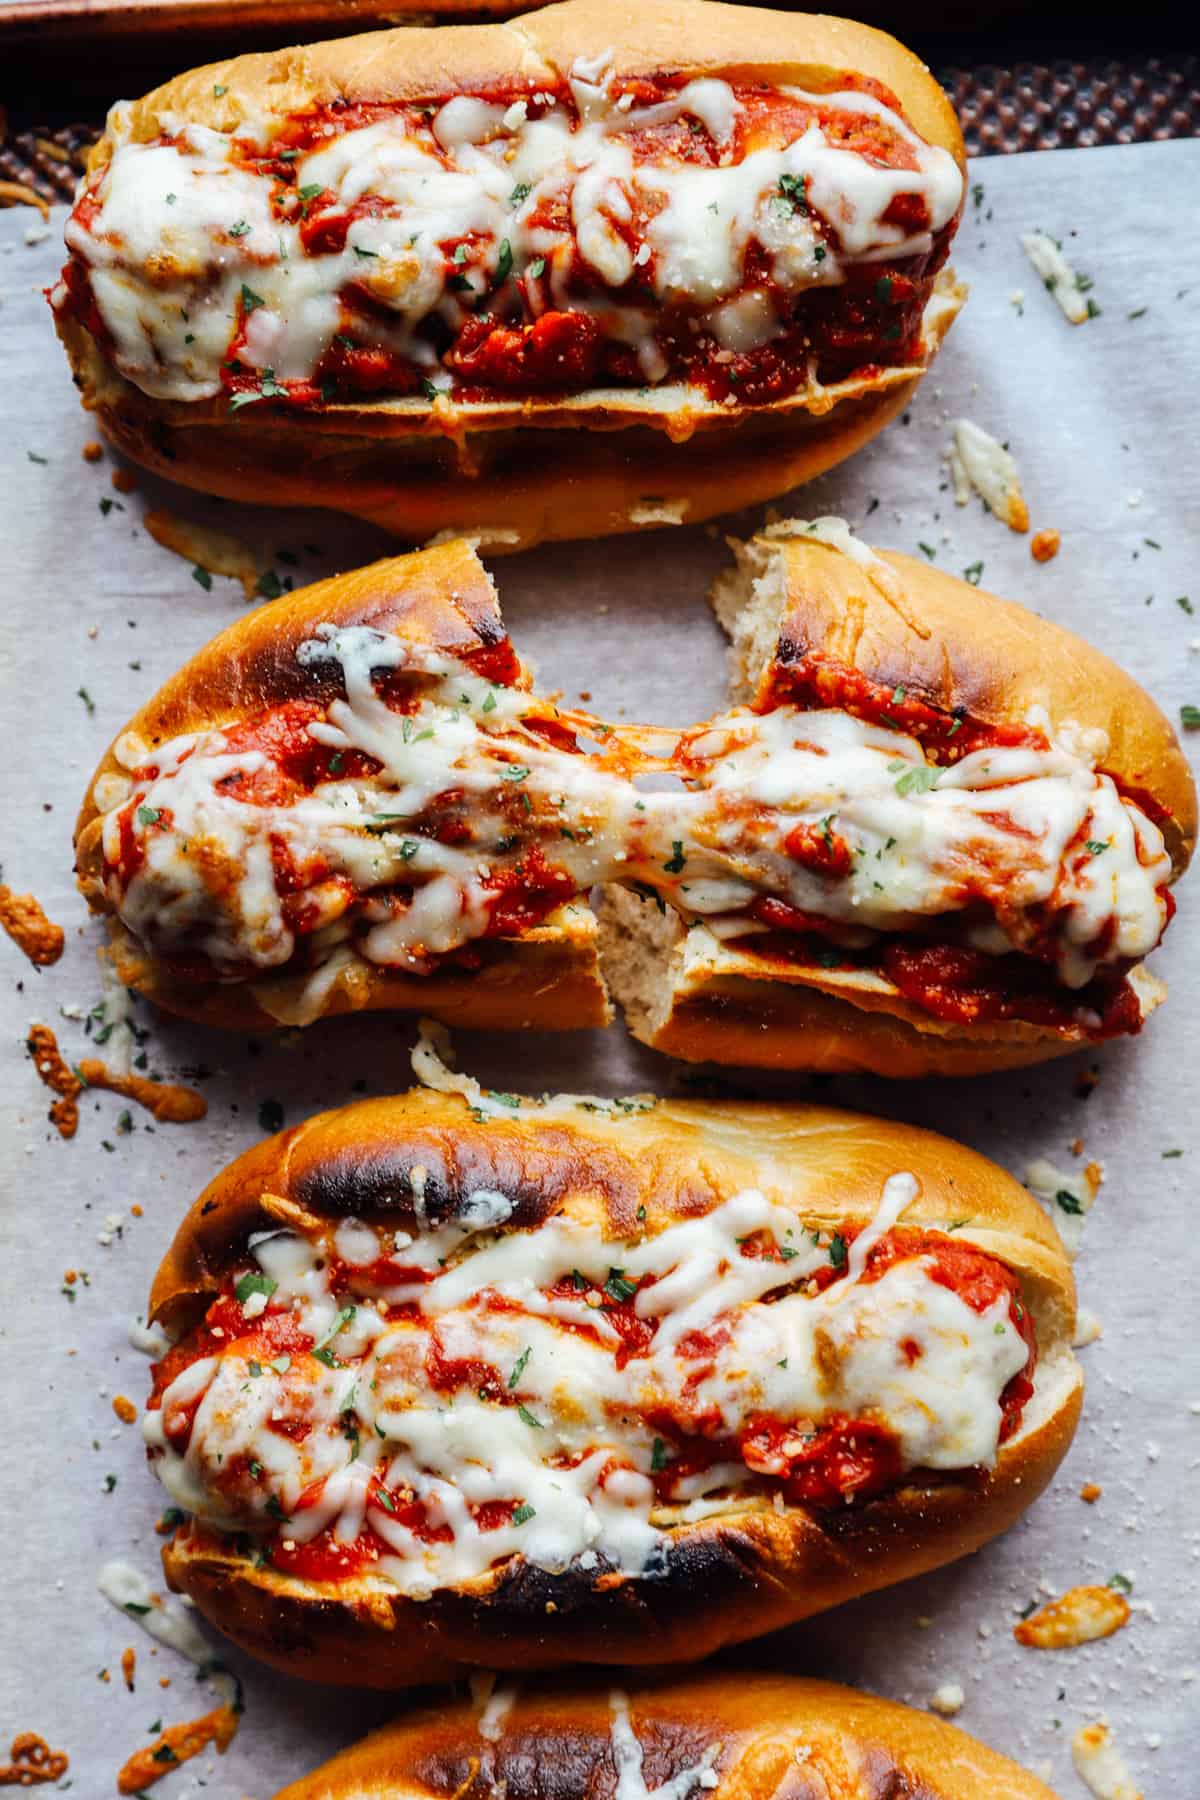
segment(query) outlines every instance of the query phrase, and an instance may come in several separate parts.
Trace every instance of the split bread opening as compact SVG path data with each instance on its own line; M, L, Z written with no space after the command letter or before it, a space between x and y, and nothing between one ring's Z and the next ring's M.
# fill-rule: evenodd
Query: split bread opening
M119 979L170 1010L235 1029L297 1023L356 1009L410 1010L468 1026L573 1028L606 1022L611 991L639 1039L688 1060L915 1075L1017 1066L1138 1029L1164 991L1144 965L1174 910L1169 887L1186 866L1195 837L1195 788L1170 724L1134 681L1071 633L908 558L867 548L838 521L776 525L736 550L736 567L716 584L713 603L731 639L737 706L685 730L611 724L540 698L505 632L491 579L463 540L320 583L236 623L183 668L117 738L95 777L77 827L77 868L89 905L109 917ZM673 774L669 792L639 786L639 775Z

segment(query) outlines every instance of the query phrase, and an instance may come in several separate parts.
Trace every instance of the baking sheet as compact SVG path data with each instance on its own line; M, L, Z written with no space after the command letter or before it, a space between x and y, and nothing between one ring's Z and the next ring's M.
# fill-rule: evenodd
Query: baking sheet
M72 1060L86 1048L79 1018L100 996L93 952L101 937L72 888L70 829L83 787L108 737L165 676L245 606L239 586L217 578L207 592L138 525L147 503L218 523L254 544L281 576L303 581L384 551L382 537L348 521L219 505L145 479L131 496L110 487L113 463L80 460L89 437L38 290L57 272L61 223L42 241L29 213L0 215L0 331L4 347L0 675L5 783L4 880L35 891L69 935L63 962L40 975L0 940L3 1257L0 1263L0 1376L4 1391L0 1513L7 1525L8 1624L0 1649L0 1753L15 1730L34 1729L71 1755L70 1782L87 1800L113 1792L115 1770L157 1720L194 1716L204 1699L180 1657L151 1645L95 1591L98 1564L117 1555L154 1574L164 1494L146 1471L137 1430L113 1417L112 1395L144 1399L148 1370L125 1335L181 1211L214 1170L261 1135L260 1104L278 1099L290 1123L320 1106L407 1086L410 1025L384 1019L339 1021L281 1039L245 1041L139 1013L154 1069L200 1080L211 1110L201 1125L118 1128L121 1100L85 1095L78 1139L59 1142L23 1044L31 1021L50 1022ZM1082 1297L1103 1319L1104 1337L1083 1352L1089 1386L1083 1429L1050 1492L1006 1538L960 1564L733 1654L731 1663L828 1674L922 1705L943 1681L964 1686L963 1726L1083 1797L1068 1751L1077 1725L1107 1715L1148 1797L1187 1794L1195 1780L1200 1367L1195 1326L1196 1019L1200 1000L1193 883L1184 884L1180 917L1155 963L1174 991L1141 1039L1030 1072L955 1084L723 1076L733 1091L811 1095L948 1129L1018 1172L1037 1154L1070 1169L1097 1157L1107 1173L1078 1258ZM1200 143L1020 155L979 164L955 260L974 294L908 419L797 500L801 515L840 510L873 541L921 554L956 572L982 560L984 582L1089 635L1146 683L1171 713L1200 699L1200 613L1193 413L1200 326ZM718 531L701 529L544 549L496 564L508 623L547 685L588 692L599 714L685 722L723 699L722 649L701 595L726 553ZM247 1717L231 1752L172 1773L155 1793L262 1800L396 1705L287 1681L227 1652L246 1680ZM607 1032L526 1039L459 1033L462 1066L507 1088L672 1091L696 1077L635 1046L618 1025ZM1059 528L1063 552L1048 566L978 504L955 508L940 457L952 418L965 414L1012 444L1036 527ZM1031 1598L1117 1572L1134 1582L1134 1620L1113 1640L1057 1654L1018 1648L1010 1627ZM1071 328L1024 261L1017 234L1040 225L1063 238L1075 264L1092 275L1100 317ZM123 1647L138 1643L137 1692L127 1694L117 1668ZM67 1267L89 1272L71 1302L60 1292ZM1081 1070L1102 1071L1090 1099L1076 1093ZM1090 1480L1104 1488L1094 1507L1077 1497Z

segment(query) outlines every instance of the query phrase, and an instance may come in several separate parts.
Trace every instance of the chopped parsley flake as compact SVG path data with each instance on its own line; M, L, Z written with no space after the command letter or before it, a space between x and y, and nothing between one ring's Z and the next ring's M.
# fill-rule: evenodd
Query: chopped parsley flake
M259 1272L248 1272L235 1285L235 1297L239 1303L244 1305L252 1296L260 1294L269 1299L277 1289L277 1284L271 1277Z
M920 764L907 769L895 782L895 792L902 797L925 792L933 788L939 779L941 771L936 765Z

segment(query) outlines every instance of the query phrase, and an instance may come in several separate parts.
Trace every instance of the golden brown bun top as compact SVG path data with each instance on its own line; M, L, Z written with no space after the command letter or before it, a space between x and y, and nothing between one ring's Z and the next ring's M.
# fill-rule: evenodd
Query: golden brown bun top
M941 89L920 61L887 33L839 18L712 3L708 0L568 0L515 21L493 25L404 28L234 58L181 75L138 101L129 110L129 126L135 142L158 137L164 112L229 133L265 115L279 117L334 102L401 102L490 89L532 91L565 76L576 59L610 56L618 78L711 74L830 92L848 75L866 76L891 88L913 128L929 142L947 149L965 166L965 154L957 120ZM106 161L112 145L105 139L92 157Z
M215 728L295 698L331 699L344 690L335 664L301 666L295 652L319 625L365 626L460 659L503 642L506 637L492 580L467 541L458 538L442 546L385 560L308 586L281 601L259 607L220 632L168 681L124 728L152 747L184 734ZM92 796L96 777L121 769L114 750L119 737L100 763L76 824L76 839L99 815Z
M628 1240L708 1211L748 1187L790 1206L813 1228L866 1223L875 1215L886 1179L905 1170L917 1176L921 1192L903 1214L903 1224L950 1225L1018 1270L1037 1271L1074 1307L1072 1276L1056 1231L1030 1194L998 1166L958 1143L918 1128L824 1107L702 1101L527 1103L511 1116L479 1118L459 1095L416 1089L400 1096L369 1100L321 1114L253 1147L215 1178L191 1208L155 1278L149 1312L173 1331L188 1329L243 1251L249 1233L286 1222L262 1197L275 1197L323 1222L352 1215L414 1230L413 1171L419 1169L425 1216L434 1226L456 1218L472 1193L482 1188L514 1199L511 1228L535 1228L561 1210L594 1224L605 1238Z
M1106 733L1109 747L1097 763L1127 791L1146 794L1171 817L1163 827L1177 875L1187 866L1197 838L1197 796L1192 774L1170 722L1146 691L1107 656L1068 630L955 577L894 551L877 552L899 580L890 596L871 579L871 570L834 546L803 538L784 540L758 540L783 555L787 589L776 656L780 663L796 662L810 649L858 670L886 689L901 687L947 713L961 707L972 717L991 725L1026 723L1030 707L1043 708L1055 730L1070 722Z
M691 1800L870 1800L1055 1800L1050 1789L1018 1766L944 1722L903 1706L825 1682L725 1670L690 1679L640 1683L629 1695L630 1721L642 1751L642 1781L649 1792L708 1761L717 1786L693 1785ZM285 1790L276 1800L434 1800L499 1791L514 1800L615 1800L618 1782L611 1688L570 1684L519 1689L509 1711L499 1711L496 1739L479 1734L480 1705L469 1701L409 1713Z

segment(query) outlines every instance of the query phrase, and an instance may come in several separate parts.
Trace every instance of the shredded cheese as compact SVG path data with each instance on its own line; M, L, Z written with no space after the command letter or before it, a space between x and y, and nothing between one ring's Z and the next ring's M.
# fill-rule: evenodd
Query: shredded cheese
M521 687L488 682L454 659L363 627L319 626L296 652L300 671L338 672L345 691L303 728L309 743L331 753L327 772L294 798L274 799L267 750L236 745L236 725L172 739L130 770L130 787L102 817L105 895L122 922L153 953L207 957L219 979L257 979L298 968L307 980L303 995L273 1008L298 1024L318 1015L335 985L352 982L363 964L428 975L442 958L494 931L496 910L546 872L545 912L607 880L649 891L687 918L744 933L763 896L829 923L831 942L849 952L869 947L875 936L966 909L981 916L963 928L964 943L986 953L1041 952L1050 929L1057 977L1068 989L1083 989L1105 963L1144 958L1164 929L1170 864L1160 830L1093 765L1103 744L1066 731L1046 745L984 747L945 767L928 764L921 744L894 725L866 723L848 713L780 705L766 714L738 708L684 732L611 727L584 714L562 714ZM637 773L669 768L682 784L652 792L637 787ZM406 683L405 711L388 704L375 685L385 675ZM436 828L447 793L456 796L453 833ZM845 547L826 519L802 528ZM349 756L372 758L373 773L348 772Z
M1097 1723L1080 1728L1072 1740L1072 1757L1075 1769L1096 1800L1143 1800L1142 1792L1132 1777L1107 1724Z
M804 1228L794 1210L752 1189L632 1242L609 1243L588 1220L557 1213L534 1231L505 1229L510 1201L488 1191L472 1194L453 1222L432 1227L424 1210L425 1170L408 1172L418 1233L393 1232L387 1251L366 1221L341 1221L333 1236L271 1230L251 1240L243 1304L250 1337L281 1310L315 1349L273 1358L234 1337L185 1366L143 1416L142 1429L157 1473L176 1503L217 1530L270 1534L283 1519L290 1544L303 1546L323 1532L352 1545L367 1524L383 1546L371 1578L417 1598L475 1578L513 1554L554 1573L577 1561L640 1574L660 1551L661 1527L674 1507L693 1517L726 1508L755 1481L779 1479L824 1417L870 1418L887 1426L905 1469L989 1467L997 1456L1004 1386L1026 1364L1027 1348L1010 1315L1007 1293L979 1311L936 1278L919 1250L892 1263L872 1282L841 1280L814 1297L806 1279L830 1265L839 1241ZM731 1445L722 1459L672 1478L665 1420L682 1441L703 1434ZM606 1296L630 1306L636 1338L624 1338L606 1312ZM885 1217L912 1185L906 1177L881 1202ZM330 1265L346 1268L349 1287L331 1288ZM762 1418L781 1421L778 1436L759 1440Z
M1020 241L1033 267L1067 319L1074 324L1085 322L1092 314L1080 277L1067 261L1058 242L1045 233L1037 232L1023 235Z
M294 188L271 172L272 145L285 120L249 121L234 134L164 117L159 141L134 142L124 109L109 114L114 153L67 224L67 247L86 272L118 368L148 394L186 402L217 396L231 348L269 396L282 382L309 381L346 324L453 391L457 377L438 359L431 322L456 334L486 299L520 279L534 318L546 309L585 311L605 337L634 351L644 383L662 382L669 366L655 330L662 307L684 303L718 342L746 349L762 346L786 328L797 295L841 283L855 266L926 257L962 200L962 176L951 154L922 140L893 109L857 89L816 95L784 88L784 97L827 111L870 116L902 143L910 168L895 168L840 145L812 117L790 142L734 153L734 129L743 107L733 87L713 77L693 80L655 104L639 106L615 91L610 71L578 62L563 93L525 96L507 106L460 94L425 118L403 111L324 137L292 160ZM641 135L683 119L712 144L712 163L644 148ZM304 230L312 205L352 219L335 246L307 248ZM907 194L921 198L927 223L916 229L893 223L888 210ZM770 285L745 289L748 258L756 245L766 257ZM372 310L348 312L347 294L366 289ZM70 303L62 283L54 304Z
M1028 508L1022 492L1016 463L1008 450L995 438L969 420L961 419L955 423L953 443L949 457L956 504L966 506L972 488L977 492L989 510L1016 532L1023 533L1029 528Z

